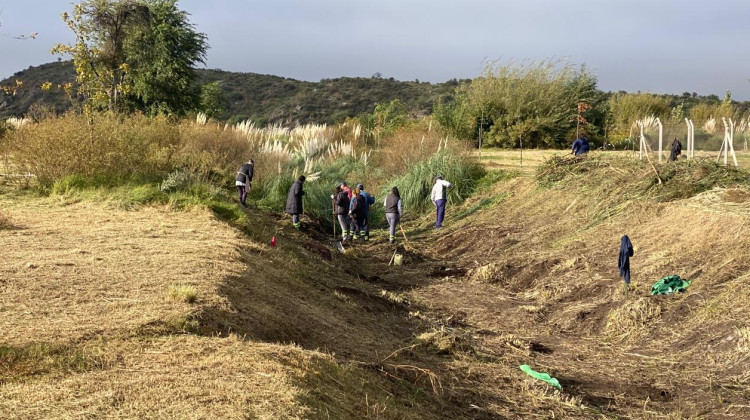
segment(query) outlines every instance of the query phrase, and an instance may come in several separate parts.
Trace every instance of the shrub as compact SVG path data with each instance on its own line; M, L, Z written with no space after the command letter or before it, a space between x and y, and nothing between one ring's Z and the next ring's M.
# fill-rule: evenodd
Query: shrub
M461 202L472 192L476 185L476 181L484 175L484 169L476 163L449 150L442 150L426 160L412 165L408 172L389 181L382 191L384 197L393 186L399 187L405 212L422 212L430 208L430 195L436 176L442 175L444 179L452 183L455 187L448 192L448 203L453 204Z
M14 159L18 165L36 175L40 183L47 185L68 175L77 175L85 177L103 176L110 178L129 178L135 175L152 177L170 169L170 163L165 149L174 148L179 140L179 134L166 118L147 118L141 115L123 117L110 113L98 113L87 115L70 113L60 116L52 116L33 124L28 124L13 132L11 139Z

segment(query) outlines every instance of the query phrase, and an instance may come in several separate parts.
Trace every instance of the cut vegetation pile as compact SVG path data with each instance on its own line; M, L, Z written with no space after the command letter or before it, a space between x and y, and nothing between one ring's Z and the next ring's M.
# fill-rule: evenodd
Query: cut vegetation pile
M555 397L522 393L511 402L521 407L497 410L512 417L532 408L541 399L552 403L552 410L570 416L599 414L635 418L745 418L750 391L746 369L750 360L745 338L750 316L750 292L746 285L750 274L750 236L746 232L750 214L750 174L704 161L685 161L656 167L626 158L593 153L583 159L555 158L539 168L537 181L518 178L499 183L494 190L474 197L454 213L459 218L465 208L492 196L504 198L495 206L479 210L476 215L453 221L431 248L435 258L454 269L445 272L442 280L415 291L413 299L443 313L451 313L475 333L475 349L486 358L474 364L475 374L490 377L516 377L510 368L527 363L560 379L564 393ZM627 301L624 296L622 279L618 277L617 259L621 235L628 234L636 248L631 263L633 277ZM674 273L692 281L684 295L649 296L650 287L661 278ZM508 396L514 391L513 382L483 381L482 393ZM662 183L658 183L654 169L658 170Z

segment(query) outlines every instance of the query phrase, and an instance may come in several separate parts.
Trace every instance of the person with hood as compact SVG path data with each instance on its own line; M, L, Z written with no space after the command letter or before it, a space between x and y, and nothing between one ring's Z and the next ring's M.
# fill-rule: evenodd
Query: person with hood
M394 186L391 190L390 194L385 198L384 203L386 219L389 225L389 231L390 237L389 244L395 244L395 230L402 217L402 202L398 188Z
M576 156L588 153L590 149L589 143L585 135L581 135L572 145L572 153Z
M441 229L444 218L446 201L447 199L446 189L452 189L453 185L449 182L444 180L442 176L437 176L436 180L431 192L431 199L436 208L436 220L435 229Z
M254 162L252 158L248 162L244 163L238 171L235 179L235 183L238 191L239 197L240 202L243 207L247 207L246 200L247 195L251 187L251 183L253 178L254 172Z
M361 193L360 188L355 188L352 193L351 208L349 214L353 221L353 240L358 240L360 232L362 232L364 228L366 217L366 209L367 205L365 197Z
M298 229L300 229L300 220L299 216L303 213L303 201L302 197L305 193L303 189L303 185L306 179L304 175L301 175L292 185L289 190L286 205L286 212L292 215L293 226Z
M339 184L337 187L337 193L333 196L334 204L334 212L336 215L342 231L342 241L345 241L349 239L350 231L350 221L348 216L350 204L350 201L346 190L344 189L345 185Z
M365 210L366 215L363 230L364 228L364 233L363 237L365 241L369 241L369 216L370 206L375 203L375 199L373 196L366 192L362 183L358 183L356 188L360 191L360 195L364 196L365 205L366 203Z
M671 150L670 155L668 161L674 161L678 160L678 159L681 154L682 149L682 145L680 141L676 138L675 138L671 146Z

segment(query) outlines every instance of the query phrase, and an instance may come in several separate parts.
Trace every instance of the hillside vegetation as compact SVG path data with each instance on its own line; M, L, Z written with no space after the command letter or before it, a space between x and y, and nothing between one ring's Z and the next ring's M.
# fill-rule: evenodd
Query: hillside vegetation
M453 91L460 82L455 80L443 83L411 82L397 81L390 78L345 78L325 79L315 83L268 75L225 71L214 69L196 69L198 85L219 81L224 95L226 112L222 117L233 122L249 119L260 125L273 124L293 125L315 123L321 124L337 122L372 110L376 103L386 103L398 98L415 116L429 114L435 101L453 96ZM0 116L25 116L33 106L52 107L57 112L63 112L71 107L71 101L63 90L42 91L40 87L46 82L50 82L55 86L74 81L75 73L71 62L65 61L29 67L0 82L0 86L13 86L19 79L25 86L14 96L0 93Z

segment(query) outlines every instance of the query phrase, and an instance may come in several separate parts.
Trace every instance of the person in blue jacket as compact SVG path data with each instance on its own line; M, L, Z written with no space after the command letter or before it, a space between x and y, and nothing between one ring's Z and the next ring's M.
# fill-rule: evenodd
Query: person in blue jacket
M572 145L572 153L576 156L588 153L590 149L589 143L585 135L581 135Z
M365 216L364 225L360 227L360 231L363 231L362 235L361 235L364 241L369 241L369 216L370 206L375 203L375 198L364 190L363 184L359 183L355 186L359 190L359 194L362 195L365 206L364 205ZM350 201L350 210L352 209L355 203L356 198L353 194ZM351 230L354 231L354 226L355 220L351 219Z

